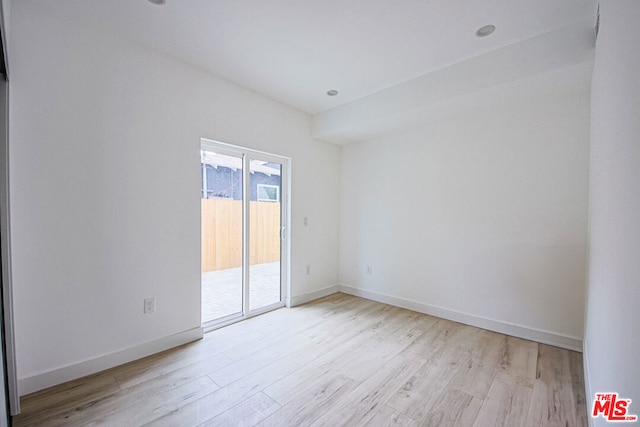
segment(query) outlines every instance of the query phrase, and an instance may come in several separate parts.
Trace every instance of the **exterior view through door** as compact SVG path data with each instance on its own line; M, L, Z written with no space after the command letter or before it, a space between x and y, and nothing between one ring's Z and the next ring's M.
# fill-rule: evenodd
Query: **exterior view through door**
M201 150L201 245L202 293L202 322L205 327L219 327L284 305L288 274L288 242L286 226L288 221L288 177L289 159L274 155L203 139Z

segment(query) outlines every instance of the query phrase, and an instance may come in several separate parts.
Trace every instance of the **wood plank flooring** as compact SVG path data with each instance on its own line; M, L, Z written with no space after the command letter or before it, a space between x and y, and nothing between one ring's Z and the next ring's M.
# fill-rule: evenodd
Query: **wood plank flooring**
M208 333L203 340L21 398L23 413L13 419L15 426L78 426L95 425L118 426L391 426L587 426L581 354L472 327L343 294L336 294L293 309L282 309Z

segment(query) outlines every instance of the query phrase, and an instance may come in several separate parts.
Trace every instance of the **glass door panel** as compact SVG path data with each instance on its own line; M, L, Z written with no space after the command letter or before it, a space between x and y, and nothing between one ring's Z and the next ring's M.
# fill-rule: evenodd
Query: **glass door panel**
M230 317L243 315L243 267L242 263L243 231L243 156L225 154L215 151L203 149L201 153L201 222L202 308L202 323L206 324Z
M256 159L251 159L249 174L250 207L249 218L250 253L249 282L249 310L256 310L282 302L281 287L281 257L282 205L281 201L282 189L282 164Z

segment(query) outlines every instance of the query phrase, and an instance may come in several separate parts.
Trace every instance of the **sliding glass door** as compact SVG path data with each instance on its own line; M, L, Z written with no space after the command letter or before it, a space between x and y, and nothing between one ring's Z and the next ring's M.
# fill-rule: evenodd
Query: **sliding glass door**
M221 150L213 151L203 149L201 153L202 198L201 203L202 291L202 324L241 315L243 311L243 271L242 266L243 224L243 158L235 153Z
M281 189L282 164L277 162L271 162L255 159L250 159L250 176L249 181L251 189L249 216L250 241L249 268L249 310L257 310L282 301L281 287L282 217Z
M205 327L216 327L276 308L284 305L288 264L286 255L288 244L286 223L288 216L288 173L289 161L285 158L203 139L201 153L201 199L202 293L202 322Z

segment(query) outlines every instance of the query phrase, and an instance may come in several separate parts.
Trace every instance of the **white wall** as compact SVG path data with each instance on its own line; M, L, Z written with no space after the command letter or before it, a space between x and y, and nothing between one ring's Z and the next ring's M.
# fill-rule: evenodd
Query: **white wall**
M640 240L640 101L640 50L637 45L640 38L640 3L634 0L601 1L601 24L596 50L592 91L592 121L590 195L590 264L585 339L586 371L590 385L588 392L589 399L593 399L595 392L619 392L622 398L632 398L631 413L640 416L640 367L637 360L640 349ZM598 418L597 424L605 425L603 418Z
M199 148L203 137L292 157L292 293L295 298L337 284L338 175L339 149L310 137L310 117L269 99L144 48L125 43L114 34L103 34L50 12L43 3L24 0L13 3L11 51L11 211L18 369L22 393L66 379L78 363L91 369L102 367L90 361L114 353L200 327L200 185ZM143 297L157 297L157 312L149 316L142 313ZM309 216L309 227L302 228L302 217ZM312 275L305 275L306 264L312 264Z
M580 347L583 330L587 213L589 132L589 89L592 63L585 63L486 90L441 104L441 112L418 129L342 147L341 184L340 281L347 291L447 317L572 348ZM373 266L373 274L366 274L366 265Z

